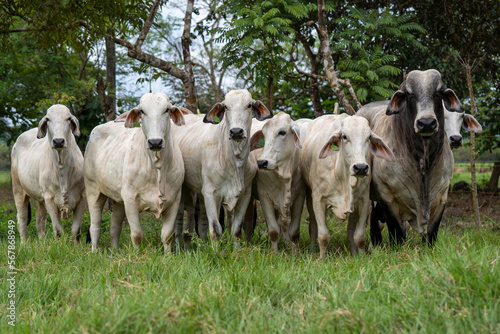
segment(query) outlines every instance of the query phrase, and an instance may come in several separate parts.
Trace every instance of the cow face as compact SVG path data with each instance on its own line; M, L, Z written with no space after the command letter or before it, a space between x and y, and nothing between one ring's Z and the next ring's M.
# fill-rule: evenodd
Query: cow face
M48 137L51 147L56 150L61 150L67 147L71 135L80 136L79 123L75 116L71 114L69 109L63 105L57 104L52 106L47 110L47 114L39 123L37 137L38 138Z
M134 122L141 120L141 127L147 141L147 147L149 150L156 151L163 149L165 146L165 140L170 130L170 119L174 123L179 126L184 124L183 111L178 107L174 106L170 103L167 95L162 93L147 93L141 97L139 106L129 111L126 117L125 127L131 128L134 127Z
M226 94L225 99L222 103L217 103L209 112L205 117L203 122L217 124L216 116L221 121L224 119L230 140L238 142L248 138L248 134L250 130L252 114L259 120L263 120L272 117L272 113L267 109L261 101L253 100L250 93L246 90L232 90Z
M442 119L443 102L447 110L454 112L463 112L463 108L455 93L450 89L445 87L441 79L441 74L435 70L429 70L425 71L414 71L410 72L399 90L395 92L392 97L386 112L387 116L405 111L411 114L405 117L411 117L414 121L413 125L415 132L424 137L430 137L439 130L439 120Z
M288 114L281 112L265 123L261 131L259 131L252 136L251 143L251 149L255 149L258 145L258 141L263 138L265 138L265 143L263 153L257 162L259 169L274 169L284 164L292 158L296 148L301 148L300 133L298 125L293 122Z
M321 150L319 158L323 159L330 155L336 154L340 154L344 166L349 169L349 175L357 177L364 177L370 174L370 168L367 162L367 155L369 150L374 155L390 161L394 161L394 156L392 152L382 139L372 132L366 119L359 116L348 116L343 119L341 128L336 130Z
M473 116L468 114L455 112L451 112L444 108L444 119L445 121L444 128L452 149L457 148L462 146L462 137L460 133L461 128L467 131L471 131L477 133L482 131L482 127Z

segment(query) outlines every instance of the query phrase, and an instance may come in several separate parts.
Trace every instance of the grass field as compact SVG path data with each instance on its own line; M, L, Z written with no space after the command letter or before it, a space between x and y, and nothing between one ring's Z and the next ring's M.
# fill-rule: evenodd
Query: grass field
M349 255L345 224L331 219L329 225L332 236L326 260L318 260L318 253L309 251L307 225L303 220L299 254L282 243L278 254L271 253L267 235L261 221L251 245L235 249L225 235L219 245L195 238L192 250L164 254L160 242L160 223L149 214L140 215L146 237L139 250L132 247L128 225L123 228L119 251L110 250L109 222L110 214L105 212L99 251L92 254L89 245L74 246L70 236L70 221L63 221L65 234L59 241L52 236L51 223L47 224L48 238L44 241L38 241L34 221L28 226L29 243L23 244L16 237L14 253L16 275L9 274L8 222L16 220L12 198L9 193L10 174L0 173L0 191L4 195L0 204L0 288L0 333L203 333L346 332L389 333L412 332L435 333L500 333L500 222L497 216L487 216L480 231L473 227L471 216L449 219L440 230L437 245L429 250L413 232L403 246L396 248L389 246L387 233L384 229L385 245L357 258ZM8 324L9 304L15 301L17 319L15 328ZM467 195L460 195L452 205L461 206ZM84 232L89 227L89 217L87 212L84 218ZM15 283L11 286L10 276L15 276Z
M485 189L487 186L491 176L492 172L493 163L476 163L476 178L478 186L478 189ZM455 171L459 170L463 171L459 173L455 172L451 183L452 187L457 181L465 181L469 183L471 182L471 172L467 170L470 166L470 163L455 163ZM487 170L483 172L479 172L482 170ZM500 186L500 179L499 181L499 188Z

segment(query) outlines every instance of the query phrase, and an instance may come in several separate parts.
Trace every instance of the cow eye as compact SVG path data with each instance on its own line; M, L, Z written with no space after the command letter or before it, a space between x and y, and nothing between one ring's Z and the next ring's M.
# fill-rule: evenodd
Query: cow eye
M140 110L141 114L144 114L144 111L142 109Z
M170 110L170 108L167 108L164 112L164 113L168 113Z
M249 103L247 107L250 108L253 106L250 104Z
M347 136L346 135L342 135L342 139L346 141L348 140Z
M277 134L281 136L285 136L286 135L286 131L281 131Z

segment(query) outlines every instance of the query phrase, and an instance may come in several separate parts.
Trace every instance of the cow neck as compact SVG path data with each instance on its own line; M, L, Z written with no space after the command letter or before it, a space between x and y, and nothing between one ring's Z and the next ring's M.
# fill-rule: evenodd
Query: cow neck
M141 130L141 136L143 139L143 147L150 162L157 174L158 189L159 197L159 205L161 205L166 201L167 187L168 170L176 163L174 158L172 138L171 139L170 131L167 131L167 135L163 139L165 143L165 147L158 151L151 151L148 147L147 140L145 136Z
M349 162L341 149L334 157L335 161L332 186L335 196L337 207L332 208L336 216L341 219L347 219L352 210L353 194L353 189L357 184L357 178L350 175L349 168L350 163Z
M244 185L244 171L246 162L247 162L250 150L248 139L245 139L241 141L234 141L229 138L229 128L224 120L219 125L219 131L218 138L223 138L219 142L219 153L219 163L228 177L226 178L229 182L234 181L236 188L235 187L236 193L232 196L237 197L242 192ZM235 171L233 175L231 175L231 171ZM246 129L248 134L250 129Z
M403 134L403 140L396 140L396 154L409 178L411 179L411 170L415 171L412 174L417 176L417 180L419 203L417 203L417 230L420 233L426 233L428 224L430 219L430 205L432 201L430 189L432 174L442 157L444 146L444 116L441 101L434 104L439 125L438 131L431 136L425 138L415 132L413 125L415 120L414 112L410 114L414 117L405 117L406 110L400 114L392 116L393 129L397 129L395 138ZM409 158L412 163L407 163Z
M72 146L77 144L76 143L73 138L72 138L67 141L69 142L67 147L61 150L51 149L54 159L52 160L54 165L62 197L62 207L59 208L65 213L69 213L69 185L70 171L74 169L75 165L73 156L71 153Z

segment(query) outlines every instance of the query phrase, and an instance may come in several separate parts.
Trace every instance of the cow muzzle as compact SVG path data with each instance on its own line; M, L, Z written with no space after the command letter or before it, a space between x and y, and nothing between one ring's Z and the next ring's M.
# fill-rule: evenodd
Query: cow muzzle
M458 148L462 146L462 136L459 135L449 136L450 146L452 148Z
M430 136L436 132L438 127L438 123L436 119L434 118L421 118L416 121L416 127L417 133L418 133L423 136Z
M64 138L54 138L52 141L53 148L58 149L63 149L65 146L66 142Z
M243 140L245 137L245 133L243 129L241 128L231 128L229 132L229 136L231 140Z
M151 138L153 139L148 139L147 144L148 142L148 148L153 151L157 151L162 149L164 144L164 140L160 138L161 139L155 138Z
M361 164L355 164L352 166L352 170L353 176L360 177L364 177L368 175L369 171L369 165L364 163L359 163Z
M268 167L268 161L266 160L257 160L257 164L259 169L267 169Z

